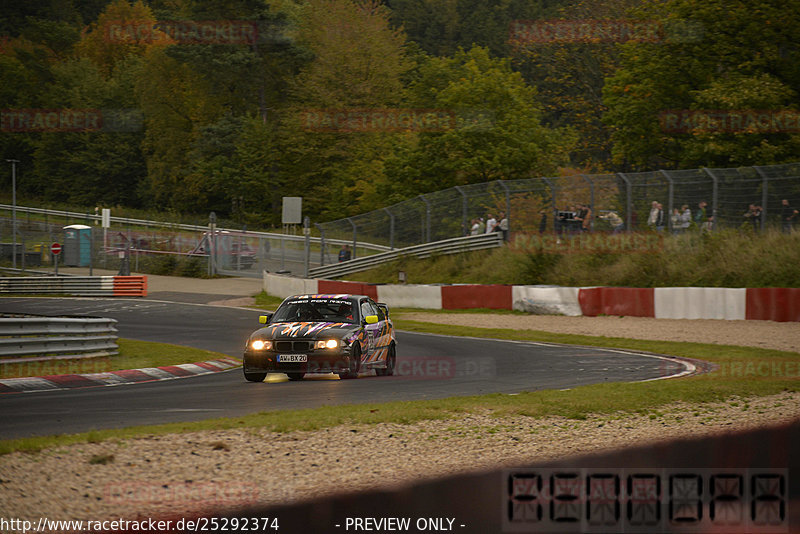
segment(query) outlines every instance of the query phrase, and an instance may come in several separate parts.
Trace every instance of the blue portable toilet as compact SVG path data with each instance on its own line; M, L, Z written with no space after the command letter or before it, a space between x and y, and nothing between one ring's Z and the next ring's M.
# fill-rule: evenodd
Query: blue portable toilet
M82 267L90 266L91 260L91 226L76 224L64 227L65 233L63 248L63 265L67 266Z

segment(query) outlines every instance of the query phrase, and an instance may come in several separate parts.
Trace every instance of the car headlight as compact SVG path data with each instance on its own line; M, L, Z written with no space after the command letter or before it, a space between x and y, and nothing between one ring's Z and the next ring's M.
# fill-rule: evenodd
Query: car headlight
M316 341L315 345L315 349L336 349L339 345L339 341L335 339L330 339L328 340L320 340Z
M255 340L250 345L252 349L257 351L264 350L272 350L272 342L270 341L259 340Z

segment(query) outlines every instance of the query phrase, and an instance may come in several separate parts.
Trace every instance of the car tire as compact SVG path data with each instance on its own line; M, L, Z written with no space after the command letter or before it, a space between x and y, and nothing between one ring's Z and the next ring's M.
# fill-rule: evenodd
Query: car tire
M247 381L252 382L263 382L266 377L267 373L256 373L248 372L244 369L244 376Z
M386 367L376 369L377 376L393 376L396 364L396 351L394 343L389 346L386 363Z
M303 379L305 374L304 372L294 372L290 373L286 373L290 381L298 381Z
M344 371L340 371L338 375L340 379L354 379L358 377L360 367L361 353L359 345L356 343L353 348L352 352L347 358L348 369Z

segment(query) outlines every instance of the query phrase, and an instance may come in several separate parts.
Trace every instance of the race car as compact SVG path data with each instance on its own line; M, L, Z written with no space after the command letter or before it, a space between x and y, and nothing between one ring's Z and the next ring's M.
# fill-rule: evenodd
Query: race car
M376 304L369 296L344 294L308 294L287 297L274 313L260 316L259 320L264 326L250 335L244 352L243 370L246 381L262 382L269 372L286 373L290 380L301 380L307 373L337 373L340 379L357 378L360 372L374 369L378 376L390 376L394 374L396 358L395 335L386 304Z

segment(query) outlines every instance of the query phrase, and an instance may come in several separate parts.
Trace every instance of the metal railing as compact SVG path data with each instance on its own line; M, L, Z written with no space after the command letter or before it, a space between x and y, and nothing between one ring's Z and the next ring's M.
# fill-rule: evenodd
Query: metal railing
M310 269L308 274L314 278L336 277L363 270L404 257L428 258L433 255L444 255L500 247L503 243L503 234L498 232L461 237L399 249L326 266Z
M0 317L0 363L16 363L20 361L39 361L43 360L106 357L118 354L116 320L108 318L23 317Z

